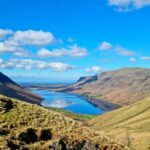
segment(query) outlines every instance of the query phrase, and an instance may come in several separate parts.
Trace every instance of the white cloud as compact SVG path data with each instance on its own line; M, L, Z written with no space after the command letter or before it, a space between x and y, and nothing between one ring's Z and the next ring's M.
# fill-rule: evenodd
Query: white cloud
M98 66L93 66L90 68L86 68L85 71L86 72L90 73L95 72L96 73L101 71L103 69Z
M100 50L111 50L113 52L117 53L118 55L125 56L133 56L137 53L133 52L135 51L129 50L120 46L114 45L110 43L103 41L105 42L102 42L98 48Z
M144 56L140 57L141 60L145 60L149 61L150 60L150 56Z
M80 47L75 44L76 45L70 46L67 48L55 49L51 51L46 49L42 49L38 51L38 56L43 57L54 57L67 56L78 57L82 57L87 55L87 49L83 47Z
M63 72L69 70L75 69L75 67L68 64L63 63L59 62L47 62L38 60L26 59L12 59L5 61L1 59L0 60L0 68L12 69L17 68L28 70L35 69L51 69L58 72Z
M14 46L6 42L0 42L0 53L4 53L11 52L20 51L21 48L17 46Z
M33 46L35 46L51 44L53 43L55 39L52 33L50 32L39 31L33 30L20 31L16 31L0 29L0 37L7 35L8 35L7 38L2 39L0 43L0 54L4 54L9 53L13 54L14 56L21 57L29 56L28 52L30 52L26 49L27 47L28 46L32 46L34 48Z
M60 50L56 50L58 49L51 51L47 49L44 48L38 51L38 56L43 57L54 57L63 56L63 52Z
M45 32L41 30L39 31L34 30L18 31L6 30L0 29L0 34L3 35L11 34L6 38L1 40L0 45L0 54L5 54L10 53L15 56L20 57L25 57L30 56L31 53L32 55L32 50L31 52L26 48L33 48L36 52L38 47L34 47L37 46L43 46L48 44L49 45L55 42L55 44L60 41L56 39L55 39L54 35L50 32ZM72 45L65 48L62 48L50 50L43 48L37 52L38 56L43 57L58 57L62 56L81 57L87 55L87 49L83 47L80 47L76 44ZM67 39L71 42L73 42L73 39L71 38Z
M13 36L11 40L14 41L18 42L20 46L21 45L46 45L51 44L53 43L55 39L52 33L50 32L45 32L41 30L39 31L32 30L29 30L25 31L16 31Z
M68 40L68 42L73 43L75 40L71 37L69 37Z
M116 53L122 56L134 56L135 54L136 53L132 51L121 47L115 47L115 49Z
M28 56L28 53L26 49L22 47L19 46L16 42L7 40L3 42L0 42L0 54L12 53L13 55L21 57Z
M98 48L100 50L109 50L113 48L112 44L109 43L105 41L103 42L102 42Z
M68 64L56 62L53 62L49 64L51 68L55 71L59 72L63 72L67 70L71 70L76 68Z
M133 58L130 58L131 63L132 62L136 62L137 60L138 59L131 57Z
M7 35L13 34L13 31L12 30L4 29L0 29L0 38L2 38L6 36Z
M110 6L114 6L116 10L122 12L126 12L142 8L146 6L149 6L150 4L150 0L108 0L108 2Z
M14 56L21 57L26 57L30 55L28 54L27 50L23 50L21 51L17 51L13 53Z

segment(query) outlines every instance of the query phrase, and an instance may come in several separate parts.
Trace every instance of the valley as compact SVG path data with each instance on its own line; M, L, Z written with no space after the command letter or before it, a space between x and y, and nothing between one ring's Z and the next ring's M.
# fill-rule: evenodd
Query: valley
M36 149L40 148L44 149L69 150L70 148L82 150L107 150L122 150L126 149L137 150L148 150L150 145L150 130L149 126L150 122L150 98L149 94L150 88L150 78L149 69L133 68L124 68L114 71L106 72L90 77L81 77L75 84L51 84L37 83L39 84L28 83L19 85L4 74L0 73L0 136L0 149ZM114 95L114 97L110 97L107 95ZM119 91L119 95L115 94ZM138 95L139 97L135 99Z

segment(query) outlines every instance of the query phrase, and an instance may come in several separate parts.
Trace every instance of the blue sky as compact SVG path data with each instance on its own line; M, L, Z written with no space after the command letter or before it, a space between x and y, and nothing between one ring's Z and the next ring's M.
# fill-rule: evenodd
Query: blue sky
M125 67L143 67L150 68L150 0L81 0L20 0L0 0L0 70L10 76L21 80L25 78L28 80L39 80L39 78L50 82L56 81L60 82L73 81L77 80L81 76L90 75L98 73L105 70L110 70Z

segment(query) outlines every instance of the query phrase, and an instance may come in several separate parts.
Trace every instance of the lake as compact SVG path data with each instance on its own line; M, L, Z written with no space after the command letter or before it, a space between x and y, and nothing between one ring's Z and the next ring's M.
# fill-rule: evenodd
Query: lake
M32 89L32 93L33 92L39 95L45 99L42 104L44 106L54 107L59 108L63 108L63 109L71 111L76 113L85 114L94 114L92 115L102 114L103 112L104 111L100 109L87 102L84 98L74 94L66 93L57 92L51 91L46 90Z

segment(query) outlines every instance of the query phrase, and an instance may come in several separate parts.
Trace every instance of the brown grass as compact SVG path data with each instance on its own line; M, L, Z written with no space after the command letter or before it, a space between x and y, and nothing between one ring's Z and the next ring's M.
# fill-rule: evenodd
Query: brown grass
M37 149L41 149L45 150L50 149L61 150L70 149L74 150L75 149L100 150L123 150L128 148L122 145L123 144L118 144L115 140L108 137L104 135L98 134L93 130L87 127L80 122L74 120L70 118L64 116L54 111L48 110L39 106L33 105L13 99L8 98L0 95L0 149L4 150L7 149L32 149L36 150ZM11 107L6 108L8 103L12 103Z
M101 131L105 131L105 133L111 137L114 137L122 143L130 147L131 149L136 150L148 150L148 149L150 145L150 98L146 98L146 99L140 101L134 104L127 106L124 107L114 111L106 113L106 114L99 116L89 121L90 126L91 126L95 129Z

